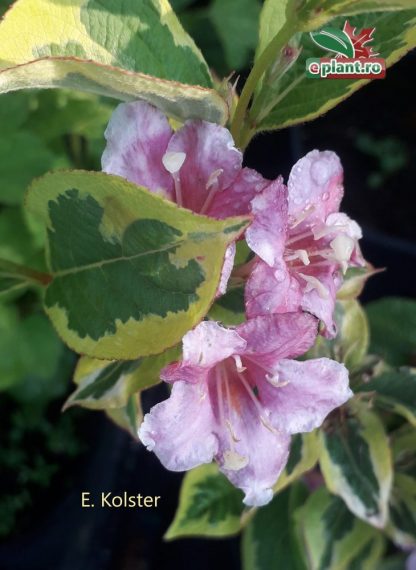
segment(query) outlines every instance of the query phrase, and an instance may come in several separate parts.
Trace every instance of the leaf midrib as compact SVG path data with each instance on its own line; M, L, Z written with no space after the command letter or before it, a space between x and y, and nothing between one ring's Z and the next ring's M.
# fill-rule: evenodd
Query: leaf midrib
M182 245L187 240L183 239L168 245L167 247L160 248L139 253L129 256L124 255L117 257L83 265L64 270L57 271L53 271L54 278L62 277L94 269L103 267L103 266L124 261L129 261L146 256L173 250Z

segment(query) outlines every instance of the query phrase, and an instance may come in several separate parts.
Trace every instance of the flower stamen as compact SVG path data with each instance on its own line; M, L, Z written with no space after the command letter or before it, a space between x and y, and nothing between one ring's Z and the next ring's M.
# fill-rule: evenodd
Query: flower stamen
M223 173L223 169L220 168L212 172L208 179L206 184L206 188L209 192L200 210L200 214L204 214L208 209L211 204L215 194L217 192L219 185L219 176Z
M265 418L263 414L263 410L259 402L249 384L242 373L237 372L237 375L244 387L250 398L254 404L257 411L259 415L260 422L270 431L275 434L279 433L270 423L267 418Z
M174 181L175 192L176 196L176 203L180 206L182 206L182 194L179 173L180 170L183 165L186 158L186 153L180 152L166 152L162 159L163 164L166 170L171 174Z
M315 289L321 299L328 299L330 295L328 289L315 277L298 272L298 275L304 279L307 283L306 292L309 292Z

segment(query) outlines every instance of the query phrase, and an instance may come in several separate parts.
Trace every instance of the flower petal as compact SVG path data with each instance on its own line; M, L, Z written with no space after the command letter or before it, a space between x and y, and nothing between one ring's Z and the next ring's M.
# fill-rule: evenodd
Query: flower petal
M335 336L337 331L333 316L336 299L336 293L342 282L339 271L335 270L335 263L333 266L314 268L313 275L310 276L313 279L308 281L304 280L308 277L304 272L304 277L300 277L298 281L303 281L303 294L301 304L302 309L314 315L324 323L325 329L323 333L325 337L332 338Z
M221 470L233 484L243 490L245 494L244 503L250 506L261 506L270 502L273 496L272 488L286 464L289 452L290 438L286 432L279 433L270 426L268 428L261 420L260 413L248 391L244 388L239 380L233 381L229 377L228 381L231 394L232 407L224 406L224 414L228 422L228 428L224 426L217 434L219 442L219 448L216 458Z
M339 158L334 152L313 150L295 164L291 171L288 182L289 214L294 221L304 217L305 210L312 209L310 213L302 224L310 224L317 221L324 221L329 214L338 210L343 196L343 169Z
M300 312L292 312L294 313L275 314L267 316L261 316L247 321L237 327L238 334L247 341L247 346L242 356L248 356L253 362L258 362L269 368L273 368L283 358L295 357L303 354L314 344L318 330L318 320L311 315Z
M169 398L153 407L149 413L145 415L144 420L139 431L139 437L149 451L154 451L163 465L168 469L174 471L182 471L191 469L201 464L211 462L218 449L218 441L212 431L215 422L205 384L189 384L185 382L178 382L173 385L171 394Z
M254 217L253 221L246 232L246 239L249 246L254 252L270 266L282 263L285 246L286 236L287 213L288 209L287 196L287 190L283 182L281 177L268 185L261 193L254 197L251 203L251 210Z
M132 182L145 187L152 191L171 199L173 195L173 179L163 165L162 160L173 132L164 114L153 106L143 101L134 102L121 104L117 107L112 116L105 132L107 144L102 157L102 168L104 172L121 176Z
M161 380L171 384L180 381L194 384L205 381L208 373L208 369L204 367L193 364L188 364L180 361L178 362L174 362L166 366L161 370L160 375Z
M275 267L271 267L261 260L255 266L247 282L245 290L245 298L246 312L249 318L253 318L260 315L266 315L274 313L292 312L300 309L302 297L302 290L297 280L292 277L287 268L285 262Z
M304 361L282 360L279 365L279 381L282 387L276 387L264 380L258 383L259 394L261 402L271 411L271 421L274 427L292 434L302 432L307 432L319 427L330 412L343 404L353 395L348 384L348 372L344 365L326 358Z
M250 201L267 186L271 183L265 179L261 175L254 170L247 168L243 168L239 173L231 185L224 189L215 193L210 206L206 210L207 215L220 219L231 216L238 215L247 215L250 211Z
M208 197L230 186L239 173L242 165L242 153L236 149L230 132L225 128L215 124L202 121L188 121L181 129L174 134L168 146L167 152L185 153L186 157L184 163L179 172L179 176L183 206L197 213L205 213L210 205L207 201Z
M212 321L203 321L194 329L186 334L183 339L183 363L209 368L232 355L241 353L246 348L246 342L234 329L227 329Z

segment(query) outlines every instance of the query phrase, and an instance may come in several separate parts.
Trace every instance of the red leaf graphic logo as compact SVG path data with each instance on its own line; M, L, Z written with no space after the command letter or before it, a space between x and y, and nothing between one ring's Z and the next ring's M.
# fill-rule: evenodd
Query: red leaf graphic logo
M375 57L380 54L374 52L373 47L366 45L374 40L373 35L376 28L366 28L362 29L358 34L357 32L357 28L350 25L347 19L344 25L343 30L350 38L354 47L354 58L368 58ZM344 57L340 55L336 57Z

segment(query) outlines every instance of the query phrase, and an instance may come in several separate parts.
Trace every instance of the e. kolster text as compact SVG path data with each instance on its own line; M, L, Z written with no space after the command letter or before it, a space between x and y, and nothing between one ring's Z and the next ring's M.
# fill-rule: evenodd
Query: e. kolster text
M91 496L91 492L86 491L81 493L81 506L84 508L93 508L97 506L103 508L154 508L158 507L161 496L148 496L140 494L132 495L125 492L121 494L115 494L111 492L101 492L97 500Z

